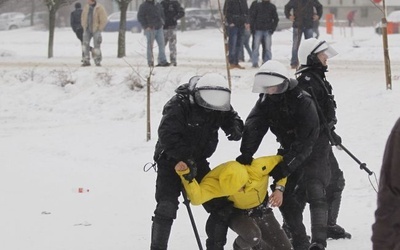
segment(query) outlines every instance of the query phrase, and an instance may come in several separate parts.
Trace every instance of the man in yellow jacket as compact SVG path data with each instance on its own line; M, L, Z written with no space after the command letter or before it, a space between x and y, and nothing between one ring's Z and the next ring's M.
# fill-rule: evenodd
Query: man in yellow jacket
M231 161L221 164L209 172L199 184L195 179L188 178L191 169L182 161L175 166L175 170L180 177L190 202L194 205L199 205L214 198L221 197L225 197L233 203L234 210L228 222L230 228L238 234L233 246L234 250L249 249L269 249L290 250L292 247L289 240L276 219L270 207L278 207L282 204L282 200L284 189L286 182L286 178L276 181L273 185L275 190L268 198L268 184L269 174L276 165L282 161L282 157L278 155L274 156L268 156L255 159L249 167L241 164L236 161Z
M84 31L83 34L83 62L82 66L90 66L90 40L93 38L94 47L92 51L93 58L96 66L101 66L102 55L101 51L100 46L102 42L102 37L101 33L104 29L108 21L107 17L107 13L103 5L96 2L96 0L87 0L88 3L83 9L81 17L81 23Z

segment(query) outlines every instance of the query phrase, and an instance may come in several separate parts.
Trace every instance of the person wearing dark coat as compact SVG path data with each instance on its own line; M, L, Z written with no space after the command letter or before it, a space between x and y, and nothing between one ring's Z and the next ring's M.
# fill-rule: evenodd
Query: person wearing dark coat
M158 130L158 140L155 148L154 159L158 166L155 197L157 205L152 218L151 250L166 250L173 221L176 217L179 203L178 199L182 190L181 180L174 168L178 162L182 162L190 168L192 175L184 177L191 181L194 177L199 182L210 170L208 159L215 152L218 142L218 132L221 128L230 140L237 141L241 139L243 126L243 122L230 104L230 93L227 80L219 74L211 73L200 76L191 77L189 83L181 85L176 91L176 95L170 99L164 107L163 114ZM208 250L223 250L226 240L226 236L228 228L227 219L233 211L233 204L225 198L217 198L205 203L204 207L210 214L206 224L207 239L206 244Z
M400 224L400 174L399 168L400 164L400 117L395 124L387 140L380 172L378 193L377 198L377 208L375 212L375 221L372 227L372 236L373 250L384 250L391 249L395 250L400 249L399 224Z
M181 19L185 14L184 10L181 5L177 0L161 0L161 4L163 7L165 18L165 23L163 27L164 31L165 46L169 43L170 58L170 62L173 66L177 66L177 51L176 47L177 39L176 30L177 24L177 20Z
M166 67L171 65L166 59L165 50L165 44L163 27L165 23L165 18L164 11L162 5L154 0L145 0L139 7L137 16L138 20L143 28L147 41L147 61L149 67L154 67L154 55L153 53L154 41L156 41L158 46L158 63L156 66Z
M252 50L253 52L255 45L254 47L255 35L255 30L254 28L255 24L251 22L253 21L250 17L249 19L249 24L250 28L249 28L251 33L252 39ZM251 4L249 8L249 17L253 16L254 11L255 12L257 5L257 3L260 1L258 0L254 0ZM260 43L262 47L262 52L261 57L264 58L266 52L265 43L262 37L261 43ZM252 55L250 55L250 61L252 61Z
M81 18L82 12L81 3L77 2L75 5L75 10L71 12L70 17L70 24L72 29L76 35L77 37L81 42L82 45L83 41L83 28L81 24Z
M243 46L243 41L245 30L249 28L249 21L248 17L249 11L248 6L246 0L226 0L224 4L223 10L226 21L225 23L228 35L229 59L230 69L236 69L234 68L243 69L245 68L239 64L239 55L241 50Z
M298 58L298 49L301 42L302 35L304 32L304 38L307 39L313 37L313 23L321 18L323 11L323 7L318 0L291 0L284 6L284 12L286 17L293 22L293 32L292 51L292 55L290 63L292 69L296 69L299 65Z
M269 130L275 135L280 147L277 153L283 156L283 161L269 174L276 180L284 177L288 177L283 203L280 209L284 220L291 222L296 219L290 226L296 227L292 236L292 243L295 250L308 248L310 244L307 237L305 228L302 222L302 216L303 208L297 200L296 192L298 184L302 181L303 175L312 180L314 176L323 174L327 180L329 176L329 169L318 169L318 163L319 152L314 149L323 145L325 141L319 138L320 130L319 119L316 107L310 95L299 87L296 79L290 79L288 71L282 63L270 59L260 67L254 81L253 92L261 93L259 98L246 120L240 149L241 153L235 160L246 165L251 164L254 155L258 149L263 138ZM322 189L316 180L307 184L307 191L313 191L309 195L311 217L313 221L317 218L318 212L315 208L319 198L324 198ZM327 147L321 150L327 151Z
M299 56L300 68L296 73L299 86L311 95L316 103L319 114L321 130L318 141L324 142L313 149L319 156L316 162L320 164L315 169L316 173L321 173L326 171L330 172L329 179L321 174L315 176L326 195L320 200L316 209L320 211L320 214L327 214L317 218L321 221L315 223L313 221L311 227L312 235L312 241L316 249L324 249L326 246L326 238L328 237L336 239L341 238L351 238L350 234L337 224L342 192L345 184L343 173L340 169L332 150L332 146L340 146L342 141L340 136L335 133L335 125L337 124L336 111L336 103L332 91L332 86L327 80L325 74L328 67L327 63L329 58L337 55L336 51L324 41L319 40L315 38L311 38L304 41L299 48ZM305 174L303 183L306 187L311 180ZM291 234L296 229L288 227ZM304 199L300 199L306 201L307 195L303 193ZM307 187L302 189L307 191Z
M70 24L72 29L81 43L82 47L82 62L83 60L84 55L83 42L83 28L81 24L81 18L82 12L81 3L77 2L75 5L75 10L71 12L70 19ZM89 51L93 52L92 51L93 47L91 46L89 46Z
M264 43L265 53L263 53L262 62L264 63L267 61L272 59L272 52L271 48L272 44L272 35L275 31L279 21L276 6L269 1L271 0L263 0L255 5L250 13L250 23L255 31L252 56L252 68L259 68L258 60L259 62L259 48L262 41Z

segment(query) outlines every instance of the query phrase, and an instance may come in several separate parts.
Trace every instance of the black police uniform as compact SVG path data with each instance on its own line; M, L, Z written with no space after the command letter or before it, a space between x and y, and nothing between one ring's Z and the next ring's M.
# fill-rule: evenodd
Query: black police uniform
M168 101L163 110L163 116L158 129L158 134L159 138L155 150L154 159L157 163L158 167L155 196L157 203L153 218L151 250L155 250L166 249L171 228L173 221L176 217L179 202L178 199L183 188L179 177L176 173L174 167L180 161L185 161L190 160L196 163L197 167L197 174L196 179L199 183L203 177L210 171L209 162L206 160L215 152L218 142L218 130L221 128L229 136L228 139L240 141L243 127L243 122L238 115L232 108L228 111L217 111L204 108L195 103L193 95L189 89L189 84L184 84L176 90L177 94ZM204 204L205 208L210 214L206 224L207 242L207 249L212 250L222 250L226 242L227 225L220 213L225 206L231 207L231 203L225 198L216 198Z

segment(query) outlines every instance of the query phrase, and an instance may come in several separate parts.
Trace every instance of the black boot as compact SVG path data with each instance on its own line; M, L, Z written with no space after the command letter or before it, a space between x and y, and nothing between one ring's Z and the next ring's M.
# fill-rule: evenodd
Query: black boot
M325 204L321 203L316 203L318 204L311 206L310 204L311 220L311 235L312 237L311 241L312 243L317 242L323 246L326 246L327 232L327 210ZM314 249L318 249L320 248L316 248ZM324 249L326 248L321 248Z
M325 248L323 244L315 242L314 242L310 245L309 250L325 250Z
M206 233L208 237L206 241L206 249L209 250L223 250L227 240L226 237L228 229L228 225L223 222L213 213L211 213L206 223Z
M334 225L328 225L327 232L327 236L328 238L337 239L351 239L351 234L345 231L345 229L340 226L336 224Z
M236 242L236 240L233 245L233 250L250 250L253 248L243 248L239 246ZM256 249L258 248L254 248L252 249Z
M151 236L151 250L166 250L167 248L172 225L172 220L159 218L160 217L153 217L152 220L153 220Z
M345 229L340 226L336 224L339 212L341 200L341 196L342 192L338 192L334 192L331 197L329 201L328 225L327 232L327 236L328 238L337 239L349 239L351 238L351 234L345 231Z

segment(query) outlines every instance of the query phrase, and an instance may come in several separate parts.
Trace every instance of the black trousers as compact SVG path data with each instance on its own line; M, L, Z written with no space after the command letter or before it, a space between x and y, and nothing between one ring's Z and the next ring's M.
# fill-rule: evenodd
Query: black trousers
M331 175L331 171L328 159L331 148L327 135L322 133L317 140L314 146L311 154L302 165L293 173L289 176L283 199L283 204L280 208L281 213L289 231L292 235L292 241L294 249L298 246L304 245L308 241L306 231L303 222L303 213L306 203L309 203L310 210L312 242L317 242L326 246L327 231L327 224L328 208L326 196L326 189L330 181Z
M163 156L157 161L158 169L157 174L155 198L157 203L153 218L151 249L155 249L160 250L167 249L168 241L173 221L176 218L179 205L179 200L183 187L180 178L176 173L174 168L178 161L170 159L165 156ZM226 243L226 236L228 228L227 223L219 219L217 212L220 208L231 204L232 203L225 198L216 198L203 204L203 206L210 215L206 224L206 232L208 237L207 242L207 250L223 250L223 247ZM197 159L195 160L197 167L197 176L195 177L198 182L210 171L209 162L205 159Z
M238 214L231 219L230 228L238 234L234 244L234 249L262 249L264 250L269 249L290 250L292 246L288 238L273 214L272 209L268 208L264 213L258 215L252 216L242 213Z

